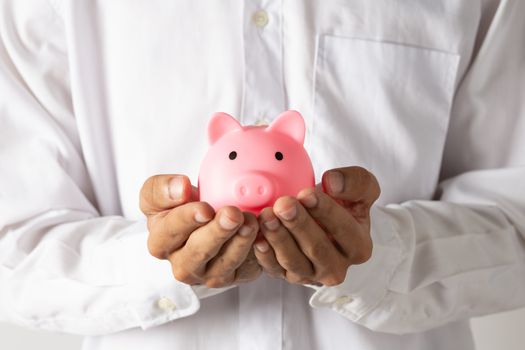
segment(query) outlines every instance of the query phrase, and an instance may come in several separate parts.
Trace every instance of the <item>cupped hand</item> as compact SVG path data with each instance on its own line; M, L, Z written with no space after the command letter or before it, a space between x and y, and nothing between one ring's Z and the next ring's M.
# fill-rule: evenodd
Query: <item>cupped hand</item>
M265 208L259 216L260 230L264 239L256 242L254 251L259 263L269 275L286 279L289 283L302 284L312 284L332 286L342 283L345 279L349 266L366 262L371 257L373 245L370 234L370 208L380 195L380 187L374 175L360 167L348 167L329 170L323 174L322 183L315 187L302 190L296 198L287 196L279 198L271 208Z
M147 179L140 192L140 209L147 217L149 252L156 258L170 260L173 275L177 280L190 285L203 284L212 288L222 287L254 280L260 275L261 269L255 257L252 247L259 228L257 219L253 214L242 212L237 207L225 207L215 212L208 203L198 201L197 190L185 175L156 175Z

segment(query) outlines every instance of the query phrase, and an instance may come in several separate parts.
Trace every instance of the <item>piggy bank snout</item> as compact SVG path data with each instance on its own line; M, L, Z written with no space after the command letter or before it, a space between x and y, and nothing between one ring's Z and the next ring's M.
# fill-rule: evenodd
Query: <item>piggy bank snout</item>
M269 177L259 173L250 173L242 176L237 179L234 184L234 196L238 202L247 207L259 207L270 203L274 196L275 190L275 186Z

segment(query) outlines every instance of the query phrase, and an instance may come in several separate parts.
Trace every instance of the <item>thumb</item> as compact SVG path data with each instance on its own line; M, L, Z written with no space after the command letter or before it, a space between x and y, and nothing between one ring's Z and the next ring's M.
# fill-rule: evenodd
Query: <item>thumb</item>
M140 194L140 207L142 212L147 215L155 214L162 211L171 209L182 204L195 200L196 192L197 194L196 188L193 187L187 177L183 175L173 174L154 175L147 179L142 187Z
M322 177L322 183L323 191L327 193L334 198L347 202L360 202L370 206L379 198L380 192L380 187L376 178L372 173L361 167L356 166L332 169L325 172Z

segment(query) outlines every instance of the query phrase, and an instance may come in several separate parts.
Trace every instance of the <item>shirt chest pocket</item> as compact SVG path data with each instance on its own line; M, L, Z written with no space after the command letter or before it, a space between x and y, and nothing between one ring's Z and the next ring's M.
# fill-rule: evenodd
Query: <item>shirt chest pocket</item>
M313 116L311 128L311 157L318 174L329 168L354 165L364 166L376 175L382 186L381 203L401 202L408 199L427 198L432 196L438 178L443 148L447 130L459 59L459 55L435 50L394 43L327 35L319 36L315 66Z

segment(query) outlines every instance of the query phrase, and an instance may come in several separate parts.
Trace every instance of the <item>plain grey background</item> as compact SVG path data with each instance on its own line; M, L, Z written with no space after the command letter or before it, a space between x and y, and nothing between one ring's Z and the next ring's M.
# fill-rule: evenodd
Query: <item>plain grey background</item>
M475 319L471 322L477 347L477 350L497 350L501 349L510 350L523 350L525 347L525 309L518 310ZM5 350L81 350L81 337L30 331L10 325L0 323L0 349Z

